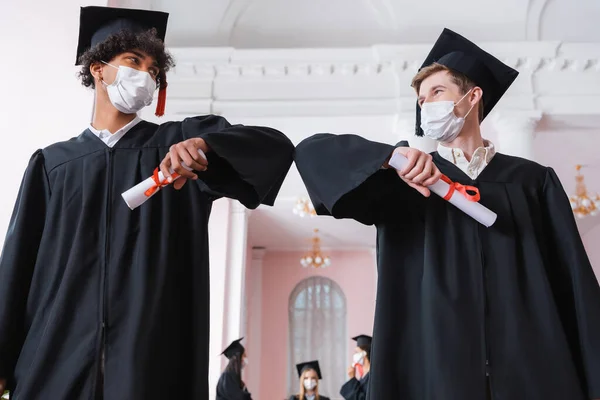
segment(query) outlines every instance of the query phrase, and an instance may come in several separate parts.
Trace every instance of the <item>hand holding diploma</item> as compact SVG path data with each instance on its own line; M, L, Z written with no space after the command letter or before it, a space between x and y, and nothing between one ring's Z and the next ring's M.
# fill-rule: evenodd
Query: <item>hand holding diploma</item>
M433 164L430 156L415 149L405 148L397 148L392 155L388 164L397 170L399 176L409 184L420 192L425 196L428 197L431 191L448 201L465 213L487 227L490 227L495 222L497 215L479 203L479 192L477 188L463 185L452 181L448 178L440 173L436 166L430 167L429 164ZM415 151L422 154L414 154ZM426 193L423 189L427 189Z
M184 186L188 179L196 180L199 177L192 171L197 171L201 172L206 170L208 166L208 162L205 155L210 149L204 140L200 138L192 138L171 146L170 150L161 163L159 169L170 184L175 180L172 176L171 169L181 177L174 183L174 187L177 191Z
M196 180L199 177L192 171L205 171L209 165L205 153L209 151L208 146L204 140L199 138L194 138L176 144L172 146L158 168L156 168L152 176L130 189L123 193L122 196L129 208L133 210L142 204L159 191L163 187L173 183L174 189L179 190L184 186L188 179Z
M394 167L399 177L403 180L410 186L426 197L430 196L429 186L435 183L441 178L442 174L433 162L432 156L417 149L406 147L397 147L392 154L392 159L397 153L406 159L401 168Z

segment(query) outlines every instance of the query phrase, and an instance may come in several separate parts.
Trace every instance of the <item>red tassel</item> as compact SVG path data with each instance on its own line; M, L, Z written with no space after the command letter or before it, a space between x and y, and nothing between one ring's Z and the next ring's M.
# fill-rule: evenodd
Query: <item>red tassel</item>
M166 103L166 89L167 85L165 83L159 90L157 105L155 114L157 117L161 117L164 115Z

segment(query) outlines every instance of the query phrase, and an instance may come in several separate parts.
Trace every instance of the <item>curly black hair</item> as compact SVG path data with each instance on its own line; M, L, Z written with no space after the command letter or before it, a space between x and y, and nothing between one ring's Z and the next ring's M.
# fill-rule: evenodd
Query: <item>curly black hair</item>
M108 62L118 55L135 49L140 50L154 58L158 64L160 72L157 78L157 87L161 87L165 82L165 75L168 70L176 65L174 60L168 51L166 51L163 41L157 37L156 29L152 29L139 33L134 33L128 30L123 30L110 36L104 41L90 48L80 57L79 62L82 67L78 75L82 82L83 86L88 87L95 88L95 81L90 71L90 67L93 63L103 61Z

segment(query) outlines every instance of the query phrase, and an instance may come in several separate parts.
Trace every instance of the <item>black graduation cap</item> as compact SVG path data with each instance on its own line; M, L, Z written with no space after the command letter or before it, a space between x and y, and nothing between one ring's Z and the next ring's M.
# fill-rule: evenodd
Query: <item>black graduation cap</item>
M167 22L169 14L164 12L134 9L94 6L81 7L80 16L79 41L78 42L76 64L77 65L82 54L90 48L106 40L109 36L117 33L123 30L129 30L135 33L139 33L145 31L155 28L157 32L157 36L164 42L166 34Z
M157 33L157 37L164 42L166 34L167 24L169 14L164 12L145 10L95 6L89 6L87 7L81 7L79 35L75 65L79 65L79 60L83 53L92 47L104 41L111 35L118 33L122 30L129 30L135 33L140 33L155 28ZM159 99L157 105L156 115L161 117L164 113L164 109L166 100L166 80L163 74L161 77L161 87L159 93Z
M445 28L433 47L420 69L435 63L443 65L466 76L483 90L483 118L486 117L518 76L518 71L508 66L467 39L449 29ZM417 102L416 113L416 136L423 136L423 132L420 127L421 121L421 110Z
M300 378L302 374L305 370L309 369L312 369L316 371L319 380L322 379L321 371L320 368L318 360L313 360L315 361L311 361L297 364L296 366L298 373L298 374Z
M240 343L244 338L243 337L239 339L232 342L221 354L221 355L225 355L230 360L233 356L238 355L240 356L244 354L245 350L244 346Z
M353 337L352 340L356 341L358 347L359 346L370 346L372 341L372 337L367 335L358 335L360 336Z

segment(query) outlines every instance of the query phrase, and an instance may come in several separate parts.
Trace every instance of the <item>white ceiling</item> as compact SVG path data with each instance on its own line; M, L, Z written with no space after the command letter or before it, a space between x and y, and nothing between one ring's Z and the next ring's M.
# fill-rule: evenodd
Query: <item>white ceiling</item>
M232 46L237 48L260 47L356 47L387 43L432 43L444 27L457 30L475 41L510 41L541 40L581 42L600 42L600 25L596 22L600 13L600 2L596 0L456 0L452 1L442 0L327 0L112 0L109 4L166 11L171 13L167 41L171 47L192 46Z
M351 220L335 220L330 217L319 216L303 218L291 213L296 201L292 198L279 198L275 207L266 207L262 206L250 213L249 221L248 242L253 247L264 247L271 251L306 250L310 248L314 228L319 230L319 235L322 241L323 250L331 249L342 250L374 249L376 232L374 226L366 226Z

